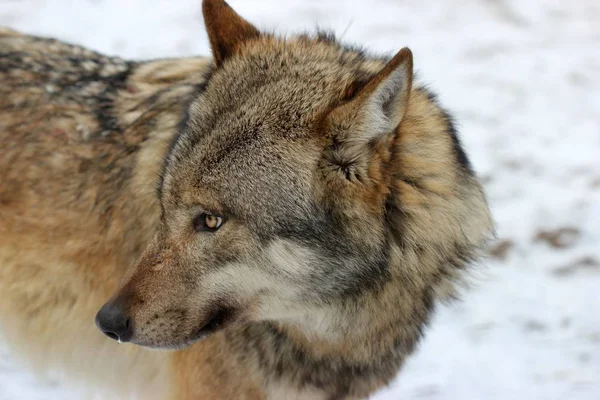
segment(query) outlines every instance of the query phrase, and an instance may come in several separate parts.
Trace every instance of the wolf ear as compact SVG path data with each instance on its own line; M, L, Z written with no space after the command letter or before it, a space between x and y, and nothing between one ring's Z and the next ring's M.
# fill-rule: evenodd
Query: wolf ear
M216 66L219 66L229 57L235 52L240 45L249 40L260 36L258 29L238 15L224 0L204 0L202 6L203 16Z
M351 101L340 106L330 112L329 116L330 124L335 131L335 127L341 128L338 134L338 141L354 145L366 144L383 137L392 132L398 127L406 111L412 86L413 65L412 52L407 48L403 48L387 63L383 69L367 82Z

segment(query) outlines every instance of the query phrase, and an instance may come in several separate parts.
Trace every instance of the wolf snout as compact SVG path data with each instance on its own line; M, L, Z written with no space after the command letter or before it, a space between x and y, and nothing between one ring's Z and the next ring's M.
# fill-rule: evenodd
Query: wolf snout
M103 305L97 314L95 320L97 327L106 335L111 338L120 342L128 342L132 336L132 327L131 320L125 307L124 304L117 299L117 301L110 301Z

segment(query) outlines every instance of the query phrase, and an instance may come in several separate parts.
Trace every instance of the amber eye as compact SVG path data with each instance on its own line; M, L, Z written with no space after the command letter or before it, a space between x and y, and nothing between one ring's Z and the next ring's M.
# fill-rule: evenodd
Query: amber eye
M209 231L209 232L218 230L222 225L224 221L223 217L217 215L206 213L202 213L196 217L193 222L194 228L197 232L204 231Z

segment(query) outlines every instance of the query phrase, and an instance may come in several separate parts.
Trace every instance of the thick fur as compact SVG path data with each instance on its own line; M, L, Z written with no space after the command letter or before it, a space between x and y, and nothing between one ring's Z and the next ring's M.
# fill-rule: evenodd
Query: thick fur
M0 238L0 327L17 353L41 371L58 366L76 381L89 381L120 394L162 399L263 398L341 399L366 397L392 380L418 342L438 300L451 294L493 229L483 192L461 147L450 116L426 88L412 86L412 55L405 49L392 59L373 57L338 43L331 35L301 36L285 40L260 33L221 1L208 1L203 8L216 62L201 58L129 62L52 40L32 37L6 30L0 32ZM118 345L94 328L94 314L110 296L125 305L133 325L133 344L179 351L157 352L130 345ZM192 221L205 211L225 216L227 220L217 232L194 232Z

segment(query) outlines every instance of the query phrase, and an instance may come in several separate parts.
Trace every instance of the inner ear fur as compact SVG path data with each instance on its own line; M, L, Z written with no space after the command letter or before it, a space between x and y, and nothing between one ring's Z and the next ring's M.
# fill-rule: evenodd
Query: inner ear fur
M359 80L350 85L345 92L346 101L332 110L326 118L327 136L331 142L326 151L326 157L332 165L337 166L345 177L359 176L362 180L373 173L373 164L386 162L391 153L390 148L393 144L396 132L408 106L412 84L413 64L411 51L407 48L403 48L374 76L366 81Z

